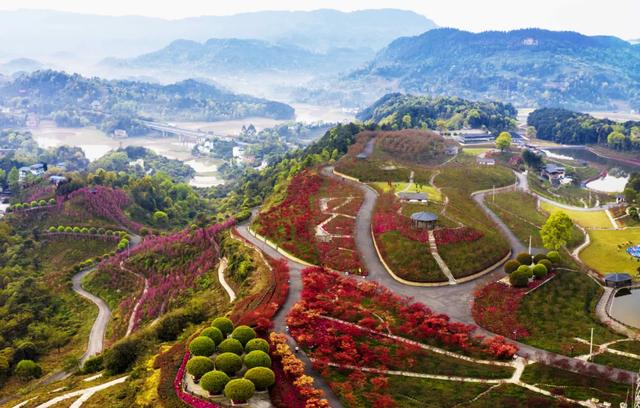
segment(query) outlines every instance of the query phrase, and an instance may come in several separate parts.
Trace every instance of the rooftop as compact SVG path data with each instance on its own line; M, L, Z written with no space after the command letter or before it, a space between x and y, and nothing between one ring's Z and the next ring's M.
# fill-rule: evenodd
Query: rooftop
M436 221L438 220L438 216L436 214L429 212L419 212L411 214L411 219L415 221L426 222L431 222Z
M564 172L565 170L565 168L564 167L555 165L555 164L550 163L546 165L544 169L548 173Z

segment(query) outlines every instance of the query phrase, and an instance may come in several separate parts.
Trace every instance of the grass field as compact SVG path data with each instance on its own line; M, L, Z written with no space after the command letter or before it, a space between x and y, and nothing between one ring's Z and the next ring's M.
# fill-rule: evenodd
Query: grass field
M543 365L537 363L526 367L521 379L530 384L535 384L550 391L557 390L567 397L578 400L584 400L595 398L612 403L612 406L619 406L619 403L624 401L629 390L629 386L609 381L605 379L586 376Z
M551 214L556 211L561 211L565 213L576 223L585 228L612 228L612 225L605 211L576 211L564 209L544 201L540 201L541 208L546 212Z
M640 341L627 341L623 342L617 343L609 347L616 350L623 351L631 353L640 355Z
M639 273L640 261L630 256L625 250L632 244L636 245L640 243L640 228L636 229L616 230L596 230L588 231L591 239L591 244L580 253L580 258L590 267L603 274L614 272L624 272L629 273L637 277Z
M489 151L494 149L486 148L466 148L466 147L461 151L465 154L474 156L478 156Z
M599 354L593 357L592 361L596 363L601 364L612 367L620 368L635 372L639 372L637 371L640 370L640 360L632 358L611 353L605 352L606 353Z
M391 183L391 187L388 182L376 182L372 183L373 187L377 189L382 192L387 192L392 189L396 192L407 192L416 193L414 192L427 193L429 201L442 202L442 196L440 192L435 188L433 186L421 184L418 186L416 183L410 184L407 182L397 182Z
M575 341L574 337L588 338L591 328L594 328L594 341L600 344L621 338L599 322L593 311L602 293L602 289L590 278L585 273L574 271L562 271L556 278L524 298L518 313L518 319L530 331L530 336L520 340L533 346L567 355L580 354L581 346Z
M381 234L378 238L378 244L385 261L394 272L399 276L404 279L417 282L443 282L447 280L429 250L428 245L405 237L399 232L394 231Z

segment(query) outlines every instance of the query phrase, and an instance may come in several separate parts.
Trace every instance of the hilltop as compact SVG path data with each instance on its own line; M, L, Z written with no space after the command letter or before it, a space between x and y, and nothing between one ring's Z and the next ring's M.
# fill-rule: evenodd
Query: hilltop
M405 91L435 95L453 95L474 99L498 99L526 106L552 106L608 109L640 106L640 49L623 40L608 36L587 36L573 32L559 32L537 29L527 29L505 32L490 31L476 34L455 29L436 29L414 37L399 38L384 49L364 68L351 74L350 79L369 81L382 79L396 83Z

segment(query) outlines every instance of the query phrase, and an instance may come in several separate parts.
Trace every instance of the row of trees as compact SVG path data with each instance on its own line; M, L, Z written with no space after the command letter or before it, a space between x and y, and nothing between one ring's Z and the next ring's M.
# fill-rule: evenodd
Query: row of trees
M607 119L598 119L590 115L562 109L550 108L537 109L529 115L527 123L535 128L538 138L565 144L596 144L605 145L617 150L640 150L640 122L632 121L620 123Z

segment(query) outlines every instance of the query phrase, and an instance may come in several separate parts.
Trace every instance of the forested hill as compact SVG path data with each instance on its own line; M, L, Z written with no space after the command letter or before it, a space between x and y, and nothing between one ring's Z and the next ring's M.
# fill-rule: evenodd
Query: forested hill
M23 75L13 81L0 85L0 102L3 106L53 117L60 125L71 126L79 126L90 123L99 124L115 120L119 117L141 116L161 120L210 121L244 118L254 116L281 119L293 118L294 110L286 104L229 92L212 85L192 80L188 80L170 85L162 85L142 82L88 78L75 74L46 70Z
M492 99L508 101L524 106L547 106L609 109L614 107L614 103L640 108L640 47L614 37L598 36L591 37L572 32L558 32L536 29L529 29L506 32L485 32L476 34L453 29L436 29L415 37L399 38L381 51L367 67L351 74L349 78L366 81L378 78L397 81L404 90L435 95L453 95L474 99Z
M422 96L405 95L397 93L392 93L384 96L368 108L360 112L356 118L365 122L372 122L386 129L419 128L438 129L460 129L464 127L477 128L485 127L491 130L504 130L514 127L517 111L512 105L499 102L480 102L470 101L455 97L440 97L434 98Z
M351 49L343 48L333 48L321 53L308 50L294 45L276 44L260 40L242 39L213 39L203 43L187 40L177 40L160 50L130 59L105 59L100 66L111 68L155 69L178 70L211 74L238 73L262 73L287 71L291 72L308 72L325 74L329 72L346 72L360 66L374 55L374 51L366 48Z
M528 125L535 127L538 138L565 144L598 144L605 145L618 150L640 150L640 122L632 121L621 123L606 119L599 119L587 114L561 109L544 108L532 112L528 118Z

